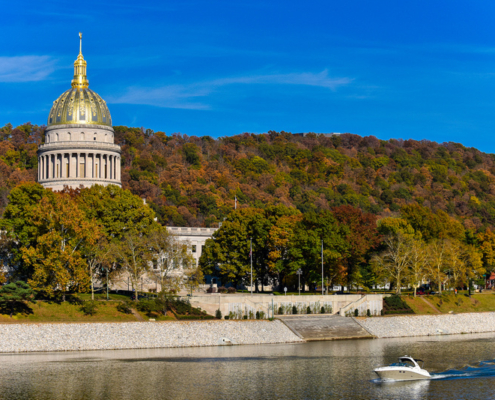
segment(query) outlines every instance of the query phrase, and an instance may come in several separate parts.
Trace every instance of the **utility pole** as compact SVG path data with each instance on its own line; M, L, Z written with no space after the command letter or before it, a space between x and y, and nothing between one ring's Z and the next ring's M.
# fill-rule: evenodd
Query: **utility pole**
M323 239L321 242L321 254L322 272L322 295L324 295L324 272L323 255Z
M108 267L107 265L106 272L107 288L107 302L109 299L109 289L108 285L109 287L108 272Z
M299 287L298 285L299 295L300 295L301 288L300 283L300 277L302 273L302 270L299 268L296 273L298 275L299 279Z
M251 297L253 294L253 270L252 253L252 236L250 239L250 250L251 268Z

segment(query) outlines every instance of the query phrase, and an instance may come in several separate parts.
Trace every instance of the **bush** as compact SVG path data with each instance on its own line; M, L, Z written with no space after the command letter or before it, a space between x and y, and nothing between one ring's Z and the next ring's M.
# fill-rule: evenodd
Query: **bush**
M131 303L128 301L124 302L120 302L116 307L118 311L127 314L131 314L132 312L132 310Z
M380 312L382 316L384 315L384 311L385 310L381 309L381 312Z
M320 312L322 314L326 313L325 312L325 309L322 305Z
M312 312L310 306L308 306L307 309L307 314L311 314Z
M217 309L215 314L215 318L218 319L222 319L222 314L220 309Z
M202 320L213 319L216 318L210 315L190 315L180 316L180 315L176 317L179 320Z
M260 312L258 311L256 311L256 319L259 320L260 318Z
M371 317L370 309L367 309L367 317Z
M245 315L244 314L243 319L247 320L247 315Z
M218 288L218 292L221 293L225 293L227 292L227 288L226 288L223 286L222 286Z
M92 316L96 314L97 310L97 306L95 301L87 301L81 306L80 310L86 315Z
M354 316L357 317L359 316L359 311L360 310L356 309L354 311Z
M228 289L228 293L232 294L236 293L236 288L232 287L229 287Z
M229 315L225 315L224 318L225 320L229 320Z
M297 314L298 312L297 307L294 305L292 308L292 314Z
M263 311L259 311L259 319L264 319L265 317L265 313Z
M279 307L278 312L279 315L282 315L283 313L283 308L281 307Z

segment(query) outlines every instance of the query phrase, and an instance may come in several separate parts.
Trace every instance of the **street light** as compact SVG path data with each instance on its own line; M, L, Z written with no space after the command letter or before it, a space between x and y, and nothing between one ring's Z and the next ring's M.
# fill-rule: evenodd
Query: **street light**
M324 274L323 257L323 240L321 240L321 255L322 273L322 295L324 295Z
M300 277L302 273L302 270L300 269L298 269L296 273L298 275L299 281L299 296L300 294L301 289L300 282Z

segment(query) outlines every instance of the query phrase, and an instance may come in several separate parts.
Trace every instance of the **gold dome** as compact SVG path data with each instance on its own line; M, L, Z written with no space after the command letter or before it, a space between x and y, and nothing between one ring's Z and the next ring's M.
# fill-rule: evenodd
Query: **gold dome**
M72 88L63 93L53 104L48 119L48 126L56 125L75 124L88 124L112 126L111 116L108 108L104 100L96 93L88 88L89 84L86 75L86 66L87 64L82 55L82 35L80 32L80 52L74 64L74 78L72 81Z

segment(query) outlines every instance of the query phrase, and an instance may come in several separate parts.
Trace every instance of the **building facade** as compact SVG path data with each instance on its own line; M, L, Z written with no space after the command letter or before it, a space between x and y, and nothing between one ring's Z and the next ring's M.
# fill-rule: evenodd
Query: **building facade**
M82 54L82 34L80 34L80 52L74 64L74 77L71 83L72 88L65 92L54 102L48 117L48 123L45 132L45 143L38 148L38 180L44 187L62 191L65 185L72 188L89 187L95 184L106 185L113 184L121 186L121 153L120 146L114 144L114 133L110 112L104 100L95 92L89 89L89 83L86 72L87 63Z
M205 243L207 239L211 239L214 232L220 228L210 228L188 227L167 227L170 233L177 237L178 241L185 242L188 244L188 251L194 258L196 267L198 265Z

